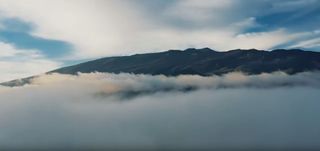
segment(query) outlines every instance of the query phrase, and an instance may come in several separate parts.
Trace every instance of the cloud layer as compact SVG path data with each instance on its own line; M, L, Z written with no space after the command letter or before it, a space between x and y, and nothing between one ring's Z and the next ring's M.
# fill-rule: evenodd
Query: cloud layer
M27 86L11 88L5 87L0 87L0 144L1 148L44 149L87 149L107 149L119 148L124 149L175 149L319 149L319 129L320 123L317 119L320 93L319 92L320 81L318 72L310 72L290 76L283 73L278 73L247 76L240 73L233 73L219 77L182 76L174 77L123 74L118 75L101 73L81 74L75 76L54 74L42 76L34 80L32 84ZM132 97L133 92L141 94Z
M251 0L244 1L232 0L181 0L165 1L155 0L151 1L139 0L108 1L100 0L70 0L66 1L60 0L53 1L35 0L29 0L26 4L15 0L10 1L4 1L0 3L0 10L6 18L18 18L28 23L32 23L34 27L30 34L44 38L61 40L69 43L75 46L75 52L69 57L74 58L86 58L137 53L173 49L184 49L188 47L210 47L219 50L224 50L244 48L270 49L276 46L301 39L303 40L310 39L310 35L315 35L312 31L317 29L313 26L303 31L292 30L290 24L284 24L293 20L300 23L301 17L306 18L307 13L313 13L312 18L316 20L318 15L318 8L313 8L320 2L316 0L303 1L299 0L289 1L291 0L280 1L272 0L259 2ZM273 15L288 16L280 22ZM305 8L310 8L311 12L305 11ZM307 26L309 22L305 21L305 25L299 26Z

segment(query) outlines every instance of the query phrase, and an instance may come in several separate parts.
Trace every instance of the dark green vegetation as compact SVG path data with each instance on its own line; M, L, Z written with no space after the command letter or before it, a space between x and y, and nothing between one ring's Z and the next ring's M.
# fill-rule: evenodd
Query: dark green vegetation
M146 74L156 75L161 74L169 76L174 76L184 74L193 74L207 76L216 74L217 75L225 74L225 73L238 71L249 74L272 73L270 72L282 71L290 74L294 74L300 72L318 70L320 69L320 52L305 51L297 49L287 50L281 49L270 51L265 51L253 49L247 50L238 49L225 52L218 52L208 48L198 49L191 48L183 51L179 50L171 50L157 53L139 54L129 56L109 57L91 61L72 66L66 67L48 72L49 73L76 74L79 72L85 73L96 72L123 73ZM2 85L20 85L20 83L27 83L31 79L29 78L18 81L17 80L5 83Z

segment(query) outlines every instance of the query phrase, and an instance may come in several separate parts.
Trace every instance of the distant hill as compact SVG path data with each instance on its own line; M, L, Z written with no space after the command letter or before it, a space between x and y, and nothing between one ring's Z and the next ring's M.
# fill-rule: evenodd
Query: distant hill
M213 75L219 75L235 71L244 72L248 74L252 74L269 73L277 71L282 71L291 74L307 71L320 70L320 52L305 51L298 49L293 49L289 50L283 49L279 49L271 51L266 51L253 49L245 50L240 49L227 51L228 52L218 52L208 48L198 49L190 48L183 51L179 50L172 50L156 53L138 54L130 56L108 57L87 62L72 66L61 68L47 73L75 74L79 72L85 73L96 72L123 73L146 74L156 75L161 74L169 76L173 76L185 74L193 74L206 76ZM11 86L21 85L29 82L32 77L24 79L2 83L2 85Z

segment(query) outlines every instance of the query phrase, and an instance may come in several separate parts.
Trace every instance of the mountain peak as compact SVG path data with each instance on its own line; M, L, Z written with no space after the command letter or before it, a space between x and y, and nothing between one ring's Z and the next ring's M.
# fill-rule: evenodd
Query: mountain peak
M232 51L246 51L257 52L261 52L266 50L261 50L253 48L250 49L239 49L229 50Z
M201 49L193 48L188 48L183 51L189 52L193 52L197 51L200 52L198 51L205 52L210 52L215 51L207 47L203 48L199 48Z

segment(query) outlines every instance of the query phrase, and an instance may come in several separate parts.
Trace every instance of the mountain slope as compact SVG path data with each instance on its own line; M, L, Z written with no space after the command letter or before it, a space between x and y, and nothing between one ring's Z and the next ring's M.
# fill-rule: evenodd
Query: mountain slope
M156 53L142 54L138 54L130 56L114 57L109 57L91 61L72 66L66 67L49 72L50 73L75 74L79 72L85 73L96 72L104 72L119 73L123 72L127 73L144 74L150 74L154 75L161 74L170 76L174 76L184 74L194 74L207 76L215 74L220 75L230 72L239 71L251 74L268 73L278 71L282 71L291 74L305 71L320 70L320 53L317 52L305 51L297 49L289 50L281 49L270 51L264 51L252 49L248 50L242 50L238 49L225 52L220 52L214 51L208 48L196 49L191 48L183 51L177 50L172 50ZM21 83L27 83L33 77L25 79L12 81L2 84L12 86Z
M116 73L125 72L139 74L150 74L154 75L159 74L169 75L192 74L207 75L218 74L222 74L235 71L241 71L250 74L257 74L265 72L283 71L292 74L304 71L320 69L320 53L300 50L287 50L261 51L253 49L249 50L233 50L226 52L217 52L205 47L204 49L188 49L184 51L174 50L159 53L139 54L131 56L103 58L73 66L62 68L51 72L54 72L68 74L75 74L78 72L82 72L86 73L95 71L100 72L109 72Z

